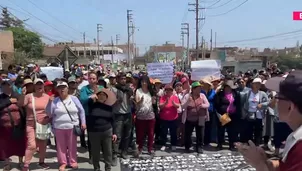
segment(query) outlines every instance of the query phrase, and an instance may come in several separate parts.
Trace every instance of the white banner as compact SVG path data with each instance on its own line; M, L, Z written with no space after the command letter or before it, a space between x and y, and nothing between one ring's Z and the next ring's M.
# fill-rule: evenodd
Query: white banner
M151 78L156 79L160 79L162 83L166 84L171 82L173 78L174 67L173 66L173 62L169 62L165 63L147 63L147 68L148 76Z
M198 81L206 77L212 76L220 78L221 74L221 64L220 60L202 60L198 61L192 61L191 64L192 71L191 75L191 79L194 80Z
M50 67L40 67L41 72L45 74L46 74L46 75L48 79L48 80L52 81L56 79L57 78L63 78L63 68L59 67L54 67L48 66Z

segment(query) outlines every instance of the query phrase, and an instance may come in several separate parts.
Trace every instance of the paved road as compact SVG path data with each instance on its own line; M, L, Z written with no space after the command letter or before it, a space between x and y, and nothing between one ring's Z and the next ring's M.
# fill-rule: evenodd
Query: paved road
M88 163L88 154L86 150L82 148L79 147L78 150L78 157L79 167L79 171L92 171L93 169L92 165ZM58 164L56 160L56 151L52 148L48 148L47 151L47 158L45 162L50 165L51 169L48 170L50 171L57 171L58 169ZM174 152L169 152L167 149L167 152L158 151L157 150L155 154L156 156L173 155L179 155L183 153L184 152L183 148L180 148L180 147ZM42 170L37 165L38 159L38 155L35 155L30 166L31 171L35 170L38 171ZM18 161L17 157L12 157L12 167L13 167L12 171L17 171L20 169L17 169L17 161ZM205 153L212 153L216 151L212 148L208 148L210 149L205 150ZM120 171L120 167L119 165L117 166L112 168L112 171ZM100 162L101 164L101 168L103 171L104 166L102 162ZM2 170L3 166L3 163L0 163L0 167Z

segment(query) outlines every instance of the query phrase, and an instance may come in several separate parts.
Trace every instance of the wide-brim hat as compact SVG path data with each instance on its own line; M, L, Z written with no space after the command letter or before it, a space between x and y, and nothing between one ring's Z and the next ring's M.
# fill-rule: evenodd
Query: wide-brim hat
M235 86L235 82L232 80L228 80L225 82L224 83L225 86L229 86L231 89L235 89L238 88L236 84Z
M201 83L211 85L209 86L213 86L211 78L204 78L200 80Z
M114 103L115 105L116 99L117 101L116 96L113 92L106 88L100 88L97 92L96 94L98 94L102 92L106 94L107 96L107 100L103 103L110 106L112 106Z

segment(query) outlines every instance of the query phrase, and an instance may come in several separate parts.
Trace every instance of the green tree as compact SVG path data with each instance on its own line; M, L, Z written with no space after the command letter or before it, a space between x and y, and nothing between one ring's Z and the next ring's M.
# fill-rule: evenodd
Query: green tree
M7 29L10 30L13 32L14 38L14 46L17 51L21 52L25 52L29 57L34 58L41 58L42 56L43 49L43 45L42 41L37 33L32 32L21 27L11 27Z
M282 56L278 56L274 61L274 62L278 63L278 66L281 70L286 71L290 69L302 69L302 58L300 57L295 57L292 55L280 55Z
M43 44L41 39L39 35L36 33L26 29L24 26L24 21L23 21L16 17L12 17L10 12L9 12L7 8L2 8L2 13L0 19L0 28L3 30L9 30L13 32L14 40L14 47L17 52L21 53L25 53L27 57L34 58L40 58L42 57L43 49Z

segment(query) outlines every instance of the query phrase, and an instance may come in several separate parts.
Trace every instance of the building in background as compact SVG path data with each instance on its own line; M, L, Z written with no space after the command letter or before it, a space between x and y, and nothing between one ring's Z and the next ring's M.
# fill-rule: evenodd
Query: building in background
M147 51L146 55L150 62L169 62L180 63L183 57L183 52L185 49L185 48L181 46L176 46L175 44L171 44L168 43L161 45L156 45L150 46L148 51ZM150 61L150 59L153 59L153 61Z
M0 31L0 65L0 69L3 69L8 67L8 65L12 63L14 58L14 42L13 33L10 31Z

